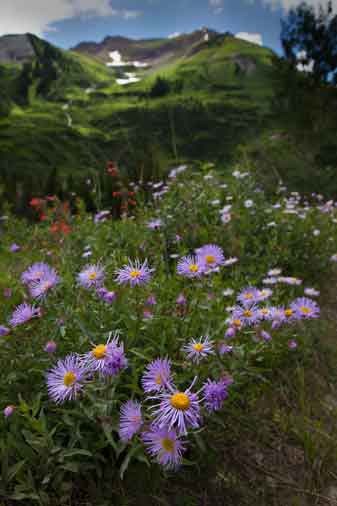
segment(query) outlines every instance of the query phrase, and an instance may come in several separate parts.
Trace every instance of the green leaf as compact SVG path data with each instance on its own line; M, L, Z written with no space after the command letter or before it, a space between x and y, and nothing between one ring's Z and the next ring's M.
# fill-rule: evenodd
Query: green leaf
M120 478L123 480L124 475L127 469L132 458L141 446L137 445L133 447L129 450L129 451L124 459L120 468Z
M8 481L11 481L19 472L26 462L26 460L22 460L11 466L8 470Z
M82 449L72 449L74 450L69 450L62 453L61 456L64 458L72 457L78 455L82 455L92 457L92 453L90 451Z

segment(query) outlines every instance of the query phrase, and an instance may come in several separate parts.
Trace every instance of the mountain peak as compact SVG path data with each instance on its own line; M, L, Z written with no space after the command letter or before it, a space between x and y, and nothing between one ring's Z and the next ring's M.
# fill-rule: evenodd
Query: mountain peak
M5 35L0 37L0 62L5 63L17 63L21 64L31 60L34 56L35 52L30 39L31 34L25 33L27 34L13 34Z

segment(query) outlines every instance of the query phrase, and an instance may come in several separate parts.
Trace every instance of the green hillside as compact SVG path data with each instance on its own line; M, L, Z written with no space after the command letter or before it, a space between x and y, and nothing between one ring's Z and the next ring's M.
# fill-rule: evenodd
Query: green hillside
M297 97L291 105L288 99L275 108L279 76L275 73L274 56L270 50L230 36L216 34L206 41L192 34L174 42L175 51L168 58L163 48L168 41L149 41L141 46L142 56L153 55L154 45L162 55L146 67L124 66L109 68L95 57L88 56L87 50L64 51L32 35L27 36L34 51L34 57L22 64L0 64L1 103L0 112L0 158L3 201L16 201L16 211L23 211L32 196L51 192L63 195L74 191L84 195L89 207L95 207L94 199L88 195L86 180L101 174L108 159L117 161L126 180L162 178L169 163L190 160L209 160L227 165L246 156L258 163L260 174L265 181L271 180L271 187L281 178L302 189L313 191L319 181L324 181L323 187L333 194L337 189L334 179L335 142L332 136L336 126L335 118L330 112L332 89L328 109L323 96L317 99ZM103 198L110 194L111 182L100 176ZM325 137L319 135L319 128L326 131ZM135 82L124 84L131 75ZM303 170L303 155L307 164ZM124 57L129 61L130 52Z
M229 159L234 145L264 124L269 112L269 102L272 94L271 81L271 51L225 35L216 37L199 45L192 41L187 57L178 51L174 60L154 67L137 69L127 68L109 68L98 61L78 52L65 52L34 36L29 36L36 56L22 66L2 65L0 75L9 105L0 121L0 158L2 170L1 177L6 184L6 192L12 194L23 181L27 200L33 194L46 191L58 181L54 191L67 191L69 180L76 180L75 189L79 189L92 169L99 169L106 160L111 158L119 161L131 177L138 177L141 171L147 170L146 177L159 176L169 160L196 158L212 158ZM139 77L139 82L122 86L115 79L132 70ZM166 86L165 93L151 93L158 77L164 78Z

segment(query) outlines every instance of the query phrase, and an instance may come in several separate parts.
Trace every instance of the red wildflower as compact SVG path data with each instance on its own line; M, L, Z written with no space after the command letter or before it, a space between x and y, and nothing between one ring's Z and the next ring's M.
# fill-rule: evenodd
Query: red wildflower
M35 207L37 208L41 206L44 202L44 200L42 199L36 198L32 198L29 204L31 207Z
M118 175L119 173L116 162L115 162L109 161L111 162L108 162L106 167L107 173L113 177L119 176Z

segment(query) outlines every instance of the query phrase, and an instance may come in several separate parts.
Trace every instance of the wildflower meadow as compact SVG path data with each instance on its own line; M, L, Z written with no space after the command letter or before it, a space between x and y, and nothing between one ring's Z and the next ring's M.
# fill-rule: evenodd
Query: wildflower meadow
M7 504L92 504L88 498L96 496L97 504L129 504L124 487L130 477L149 475L173 484L179 475L198 472L216 450L214 441L227 439L237 418L245 420L244 404L253 396L259 397L268 382L276 394L275 377L284 367L294 370L311 356L324 325L321 305L327 285L336 278L337 246L337 204L318 194L303 195L290 191L281 183L267 194L248 167L233 166L229 172L206 162L171 167L163 181L137 182L128 187L128 194L117 219L114 198L94 215L86 213L78 197L71 205L52 196L30 202L39 217L35 223L17 219L8 211L0 217L2 277L0 282L1 390L2 410L0 444L2 471L0 494Z

